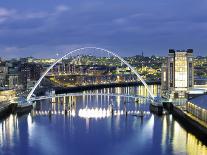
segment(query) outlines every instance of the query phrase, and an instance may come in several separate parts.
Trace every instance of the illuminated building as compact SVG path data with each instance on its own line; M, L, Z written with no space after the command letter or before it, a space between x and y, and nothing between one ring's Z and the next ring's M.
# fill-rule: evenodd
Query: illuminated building
M0 102L8 101L13 99L16 95L16 91L14 90L0 90Z
M19 86L19 76L16 74L12 74L8 75L8 85L9 89L14 89L19 88L20 84Z
M166 62L162 67L162 90L168 94L170 98L182 98L186 97L186 92L192 88L193 88L194 82L193 60L193 51L192 49L177 51L170 49L169 52Z
M29 88L31 84L30 80L31 81L33 82L36 81L40 78L42 70L42 66L39 64L31 63L33 64L29 63L23 63L25 64L21 64L20 69L20 80L22 84L25 87L23 88L27 88L29 83Z
M197 97L196 97L190 100L186 103L186 108L187 112L191 114L197 118L207 123L207 106L206 102L207 98L207 95L202 95Z
M207 78L198 78L194 80L194 88L196 88L203 89L207 91Z
M8 71L8 67L4 65L0 65L0 87L5 87L6 85L6 78Z

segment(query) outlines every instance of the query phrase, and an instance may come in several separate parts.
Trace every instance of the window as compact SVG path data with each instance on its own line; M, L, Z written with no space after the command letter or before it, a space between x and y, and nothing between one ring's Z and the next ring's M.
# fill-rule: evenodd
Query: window
M175 61L175 87L179 88L183 88L187 87L187 64L186 57L181 56L177 56L177 59Z

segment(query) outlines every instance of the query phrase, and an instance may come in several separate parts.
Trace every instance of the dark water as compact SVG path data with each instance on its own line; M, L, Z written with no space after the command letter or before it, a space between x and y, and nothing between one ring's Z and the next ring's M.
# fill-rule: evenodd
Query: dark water
M86 97L74 97L58 98L50 100L41 101L37 111L36 109L28 115L24 115L20 117L12 115L0 122L0 154L37 155L62 155L66 154L77 155L108 155L149 154L164 154L168 155L173 154L190 154L207 155L207 147L200 142L195 136L187 132L179 123L175 121L171 115L167 115L160 117L148 113L148 104L146 100L140 99L139 103L135 103L133 99L118 97L84 96ZM125 88L112 88L99 90L99 92L133 93L143 95L147 94L143 87L129 87ZM145 111L145 115L143 118L134 116L130 114L126 116L123 112L126 108L129 113ZM110 106L109 103L113 103L115 112L114 117L107 113L107 108ZM159 86L151 86L155 94L159 93ZM64 115L64 110L70 108L73 110L71 114ZM48 109L52 109L53 113L51 117L48 116Z

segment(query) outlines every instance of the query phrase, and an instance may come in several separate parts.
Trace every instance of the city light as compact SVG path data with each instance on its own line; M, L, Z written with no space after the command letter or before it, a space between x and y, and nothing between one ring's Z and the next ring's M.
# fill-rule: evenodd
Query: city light
M156 1L114 1L80 0L76 1L46 0L39 1L35 0L1 0L0 5L0 155L62 155L66 154L77 155L126 155L149 154L178 155L182 154L197 155L207 155L207 46L206 42L207 38L207 1L184 1L178 0L168 1L164 0Z

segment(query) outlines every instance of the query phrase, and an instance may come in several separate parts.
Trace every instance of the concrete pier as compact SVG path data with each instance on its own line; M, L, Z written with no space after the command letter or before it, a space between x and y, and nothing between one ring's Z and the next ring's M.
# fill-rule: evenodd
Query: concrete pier
M33 110L33 105L31 104L28 104L24 105L18 105L15 110L15 113L18 115L23 115L28 113L31 112L32 108Z

